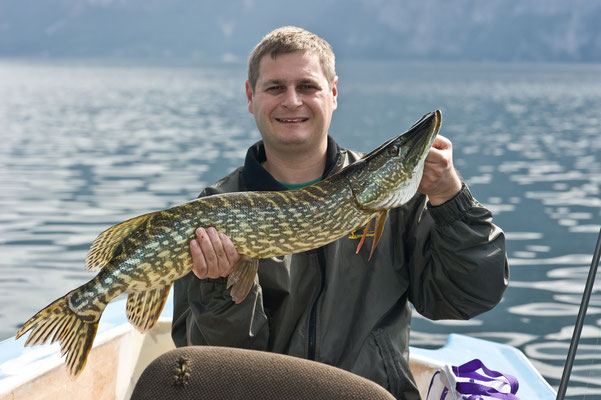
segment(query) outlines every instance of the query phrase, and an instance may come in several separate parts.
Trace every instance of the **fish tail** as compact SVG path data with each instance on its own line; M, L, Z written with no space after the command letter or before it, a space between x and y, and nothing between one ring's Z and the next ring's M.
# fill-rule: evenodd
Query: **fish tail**
M19 330L16 335L17 340L28 331L32 330L24 345L31 346L45 343L52 337L51 343L60 342L62 356L66 355L66 363L69 374L74 380L80 374L86 363L98 326L98 319L94 322L86 321L69 307L68 300L72 292L71 292L52 303L28 320Z

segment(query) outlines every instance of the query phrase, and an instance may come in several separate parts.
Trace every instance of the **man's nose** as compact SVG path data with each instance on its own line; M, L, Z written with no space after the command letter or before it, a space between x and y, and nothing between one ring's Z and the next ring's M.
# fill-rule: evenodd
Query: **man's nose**
M282 103L283 106L289 108L296 108L302 105L302 101L298 93L297 92L296 88L292 87L294 88L288 88L285 93L284 96Z

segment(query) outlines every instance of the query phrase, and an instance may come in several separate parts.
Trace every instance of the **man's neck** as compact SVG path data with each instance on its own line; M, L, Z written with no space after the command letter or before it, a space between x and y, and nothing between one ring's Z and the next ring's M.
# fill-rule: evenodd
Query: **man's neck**
M285 154L281 154L271 151L267 147L265 148L266 160L262 165L277 181L292 184L302 184L319 178L323 175L326 163L327 142L324 147L310 153Z

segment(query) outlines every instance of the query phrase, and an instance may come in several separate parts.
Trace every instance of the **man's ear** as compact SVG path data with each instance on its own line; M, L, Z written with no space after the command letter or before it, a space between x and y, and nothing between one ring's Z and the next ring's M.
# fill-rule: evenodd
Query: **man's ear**
M248 102L248 109L251 114L253 114L253 93L252 88L249 81L247 80L245 84L245 89Z
M336 76L335 75L334 80L331 86L331 89L333 97L333 109L336 109L337 107L337 101L338 89L337 91L338 76Z

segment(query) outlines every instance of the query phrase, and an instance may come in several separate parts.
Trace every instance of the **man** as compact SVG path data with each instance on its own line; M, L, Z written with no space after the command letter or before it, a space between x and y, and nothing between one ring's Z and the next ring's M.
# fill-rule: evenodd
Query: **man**
M400 398L419 398L408 364L409 329L411 313L409 302L424 316L434 319L467 319L490 309L500 300L508 281L504 236L501 230L492 224L490 212L475 201L453 167L451 142L439 135L428 156L418 194L405 206L391 210L381 240L370 262L368 252L355 253L357 239L346 237L315 250L260 262L258 280L245 300L237 305L232 301L225 281L240 256L229 239L212 228L200 229L189 247L194 261L193 272L175 283L175 300L172 336L177 346L194 345L228 346L271 351L316 360L345 369L375 381ZM336 172L359 158L360 154L339 147L328 134L331 117L337 106L337 78L334 67L334 55L325 40L300 28L284 27L269 33L251 53L246 91L249 111L253 114L263 140L249 149L243 166L202 192L202 196L235 191L284 190L310 184Z

